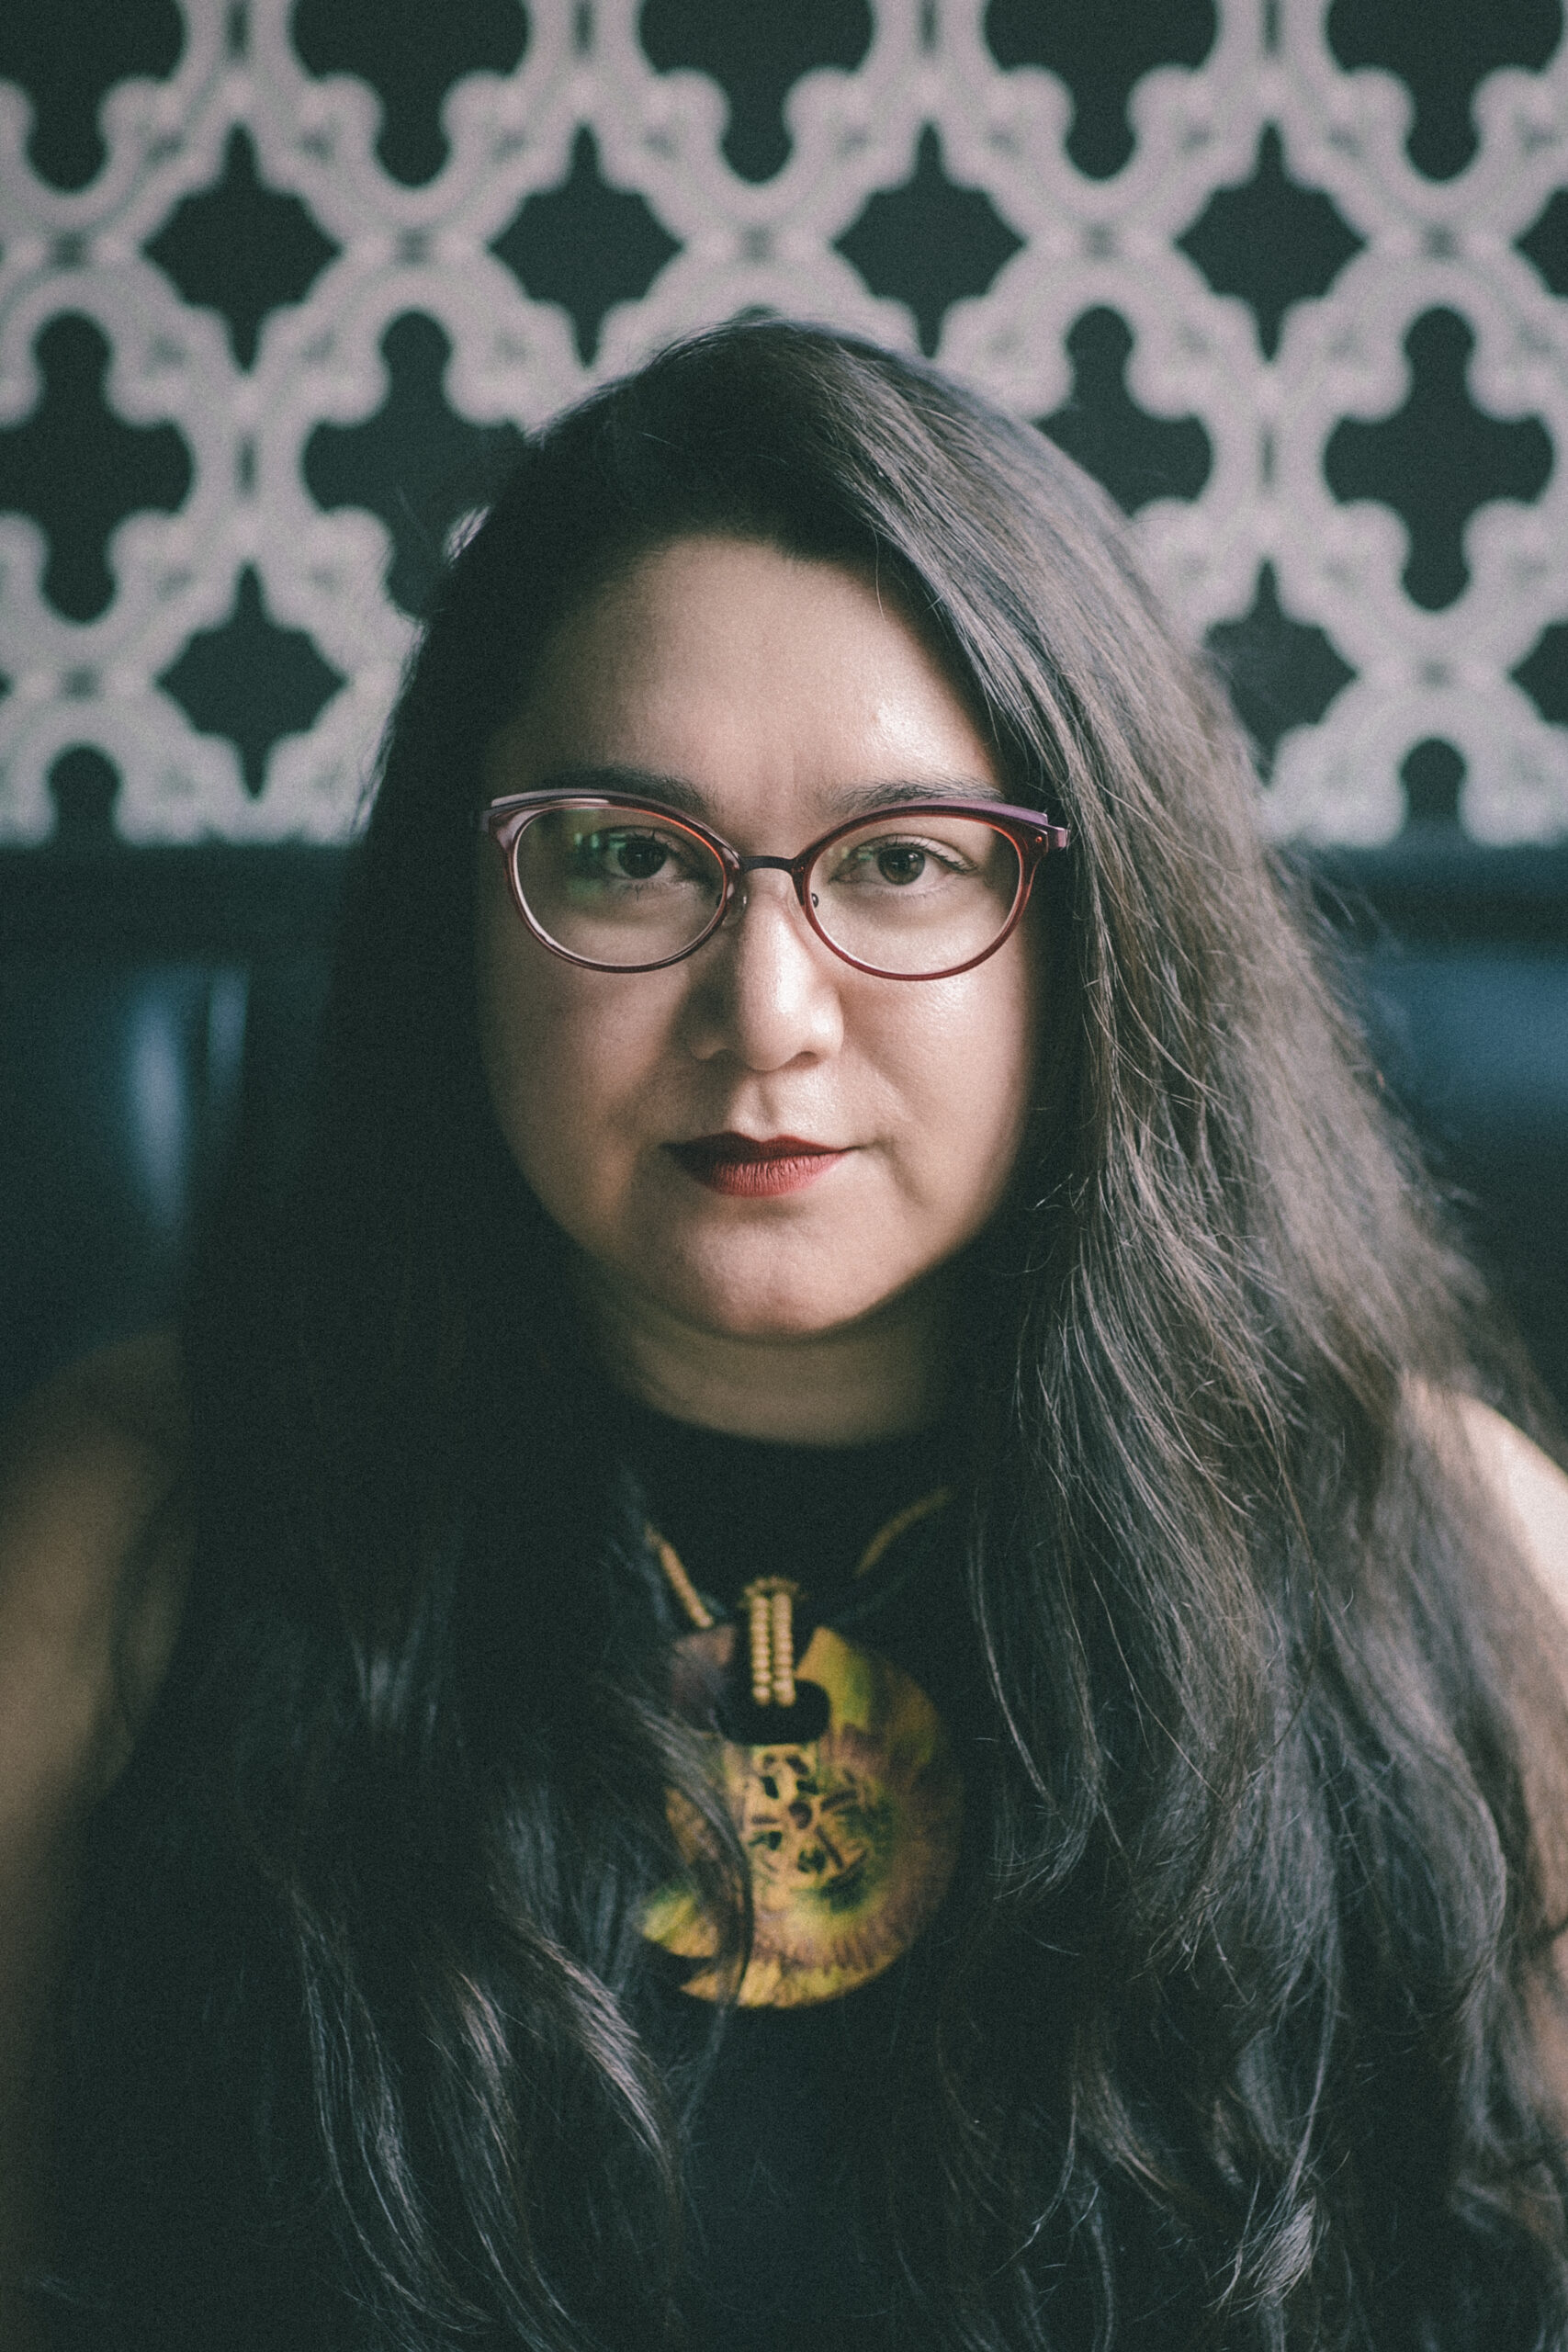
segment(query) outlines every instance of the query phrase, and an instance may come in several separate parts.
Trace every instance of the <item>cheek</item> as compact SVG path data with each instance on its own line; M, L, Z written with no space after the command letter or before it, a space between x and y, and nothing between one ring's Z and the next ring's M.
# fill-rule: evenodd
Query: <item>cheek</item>
M1039 962L1032 942L1020 939L986 966L950 983L933 983L924 1015L925 1038L915 1102L917 1136L933 1203L969 1230L977 1230L998 1204L1011 1174L1034 1101L1043 1005Z
M575 1131L587 1112L582 1086L565 1082L574 1059L581 1072L594 1068L591 1054L570 1052L569 1009L562 1001L554 971L566 969L528 939L508 907L498 915L487 910L479 933L478 1005L481 1058L497 1122L522 1171L542 1199L552 1188L553 1161L580 1155Z
M508 902L500 918L480 921L477 993L481 1058L497 1122L517 1164L547 1210L570 1230L615 1190L630 1144L625 1113L633 1080L659 1052L658 1038L646 1033L659 1010L648 991L629 998L623 982L573 968L537 945L518 924Z

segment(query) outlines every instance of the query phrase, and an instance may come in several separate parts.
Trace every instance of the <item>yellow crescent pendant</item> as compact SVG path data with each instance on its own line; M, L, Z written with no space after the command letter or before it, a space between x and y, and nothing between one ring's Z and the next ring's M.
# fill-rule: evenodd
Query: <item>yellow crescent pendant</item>
M949 1737L934 1705L916 1682L892 1664L819 1625L798 1666L801 1680L821 1686L829 1702L827 1727L814 1740L748 1746L706 1734L711 1772L728 1806L750 1863L754 1915L753 1946L737 1996L741 2007L800 2007L835 1998L872 1980L907 1951L940 1908L957 1860L964 1791ZM719 1940L691 1880L683 1877L660 1890L648 1906L642 1931L667 1951L691 1961L713 1960ZM688 1804L671 1792L668 1814L682 1854L694 1863L703 1851L703 1830ZM731 1626L687 1636L677 1647L709 1669L720 1664L735 1634ZM720 1997L719 1972L710 1966L688 1976L682 1988L699 1998Z

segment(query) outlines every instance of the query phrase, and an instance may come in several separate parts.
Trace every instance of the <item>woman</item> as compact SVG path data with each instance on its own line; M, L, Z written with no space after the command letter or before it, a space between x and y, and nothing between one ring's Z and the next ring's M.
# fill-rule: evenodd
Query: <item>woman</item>
M1552 2094L1564 1644L1542 1580L1568 1574L1560 1474L1493 1408L1522 1395L1255 838L1253 786L1234 725L1150 600L1098 492L1045 443L927 370L832 334L751 321L674 350L545 433L454 567L393 724L346 921L309 1146L282 1216L239 1199L210 1242L178 1355L147 1342L42 1399L15 1446L3 1533L8 1978L16 2121L53 2115L53 2218L33 2199L34 2312L67 2344L176 2346L1544 2346L1568 2328L1565 2169Z

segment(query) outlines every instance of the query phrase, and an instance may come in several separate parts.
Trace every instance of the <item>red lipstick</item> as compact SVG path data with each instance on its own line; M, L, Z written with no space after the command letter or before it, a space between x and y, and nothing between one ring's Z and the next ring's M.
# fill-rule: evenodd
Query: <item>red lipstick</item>
M801 1190L847 1156L846 1152L785 1135L761 1139L728 1132L667 1147L677 1161L694 1180L722 1194L752 1198L773 1197Z

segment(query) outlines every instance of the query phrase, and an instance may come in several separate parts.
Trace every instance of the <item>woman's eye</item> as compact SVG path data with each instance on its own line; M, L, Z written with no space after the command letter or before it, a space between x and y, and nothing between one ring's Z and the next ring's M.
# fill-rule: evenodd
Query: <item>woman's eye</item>
M894 888L908 888L920 882L945 878L963 870L963 861L939 844L908 840L888 839L857 843L844 855L834 878L840 882L882 884Z
M609 859L614 870L630 880L650 880L664 868L670 858L669 848L655 836L629 834L613 837L609 845Z
M678 878L681 868L680 851L668 838L650 832L619 831L585 835L578 843L577 859L581 869L602 879L637 883Z

